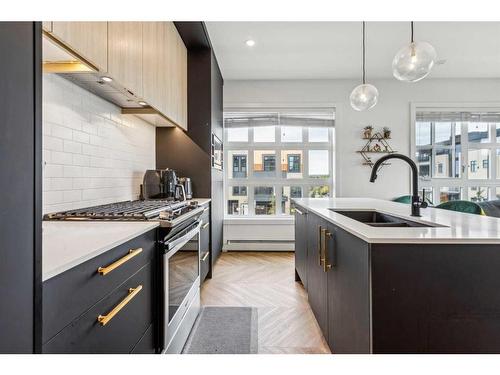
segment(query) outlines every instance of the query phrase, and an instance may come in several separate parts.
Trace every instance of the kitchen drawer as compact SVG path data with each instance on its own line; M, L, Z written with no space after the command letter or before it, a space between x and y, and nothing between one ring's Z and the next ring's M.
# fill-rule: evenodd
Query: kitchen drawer
M42 338L44 343L46 342L79 316L125 281L154 257L156 230L152 230L137 237L48 280L43 283L43 329ZM130 250L142 248L142 251L105 275L98 274L98 268L110 265L128 255Z
M153 321L152 295L153 291L152 286L152 262L150 262L92 307L43 346L43 353L129 353L134 348ZM131 299L104 325L98 322L98 317L104 315L111 316L110 312L121 303L125 302L127 297ZM137 290L136 294L132 298L131 288ZM142 290L136 289L142 285Z
M155 354L155 338L153 325L150 325L149 327L137 344L135 346L131 352L133 354Z

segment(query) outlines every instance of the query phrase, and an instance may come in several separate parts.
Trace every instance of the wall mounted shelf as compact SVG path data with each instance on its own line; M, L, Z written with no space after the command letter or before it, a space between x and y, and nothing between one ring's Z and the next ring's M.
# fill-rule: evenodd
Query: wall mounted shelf
M392 154L397 152L389 145L388 140L391 138L385 138L382 133L376 131L372 136L368 137L363 137L361 138L367 141L363 148L355 152L359 153L363 157L363 161L362 165L367 165L371 167L376 163L372 159L373 155L368 154ZM382 166L386 165L390 165L390 163L383 163Z

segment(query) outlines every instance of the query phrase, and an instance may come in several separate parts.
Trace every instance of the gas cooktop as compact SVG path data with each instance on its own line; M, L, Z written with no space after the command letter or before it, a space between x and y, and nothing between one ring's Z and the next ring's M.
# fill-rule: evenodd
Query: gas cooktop
M197 202L192 201L191 202L159 199L157 200L142 200L126 201L71 210L47 214L44 216L44 220L105 220L128 221L139 221L160 219L163 220L171 220L197 207Z

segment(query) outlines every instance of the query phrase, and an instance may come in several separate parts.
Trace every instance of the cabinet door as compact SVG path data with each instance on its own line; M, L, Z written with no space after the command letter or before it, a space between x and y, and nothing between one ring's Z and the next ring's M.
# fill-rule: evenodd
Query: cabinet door
M331 224L327 227L332 236L327 238L326 244L327 254L327 262L332 266L328 272L328 324L329 328L328 343L333 353L370 353L370 314L369 245L360 239Z
M325 338L329 337L328 336L327 295L327 275L320 264L320 247L321 229L326 228L326 222L315 215L309 214L307 221L308 226L307 241L307 245L308 249L307 254L307 286L309 303Z
M166 87L166 103L165 114L178 125L187 131L187 50L175 26L172 22L167 22L167 47L164 58L165 60L168 79L165 83Z
M307 212L302 207L297 207L295 213L295 263L296 281L300 280L307 290L307 276L306 272L307 266L307 218Z
M143 71L143 47L142 22L108 22L108 74L140 98L142 97L143 85L142 79Z
M166 105L166 90L167 74L164 56L166 55L167 45L167 22L142 22L143 32L143 97L145 101L157 110L165 114L164 112Z
M53 36L66 45L72 50L95 66L100 71L107 72L107 45L108 41L107 30L107 22L52 22L52 32Z

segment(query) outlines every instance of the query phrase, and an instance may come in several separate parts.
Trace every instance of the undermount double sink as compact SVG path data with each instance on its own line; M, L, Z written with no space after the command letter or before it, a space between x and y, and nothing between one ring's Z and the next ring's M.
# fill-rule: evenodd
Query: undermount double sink
M426 223L414 221L373 210L358 210L338 209L330 208L329 210L345 216L349 218L370 226L375 227L443 227L443 225L430 223Z

